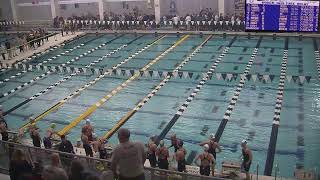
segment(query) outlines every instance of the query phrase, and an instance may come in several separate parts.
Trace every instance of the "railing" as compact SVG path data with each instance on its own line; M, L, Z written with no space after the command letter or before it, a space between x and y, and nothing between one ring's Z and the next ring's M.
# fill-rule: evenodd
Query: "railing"
M17 149L22 150L26 155L28 161L32 164L38 163L42 166L49 165L51 161L49 156L54 153L59 153L62 165L62 166L67 172L69 168L73 159L79 159L85 167L87 169L100 174L105 171L106 172L110 172L110 161L104 159L100 159L62 152L54 150L49 149L45 149L29 146L11 142L1 141L0 139L0 154L3 154L0 158L0 169L4 172L9 172L9 163L13 152ZM150 180L171 179L196 180L222 180L226 178L210 177L190 174L173 171L164 170L152 168L145 167L145 173L146 179Z

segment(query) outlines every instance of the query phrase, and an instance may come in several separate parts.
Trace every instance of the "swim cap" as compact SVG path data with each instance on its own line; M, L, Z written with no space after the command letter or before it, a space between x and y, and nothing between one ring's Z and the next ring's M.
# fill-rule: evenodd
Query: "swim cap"
M3 106L1 104L0 106L0 110L3 110Z
M209 149L209 145L207 144L206 143L203 147L205 151L208 151Z
M215 134L211 133L213 134L210 134L209 138L211 139L215 139Z
M247 145L247 141L246 140L242 140L241 143L242 144L243 144Z
M164 146L164 141L162 139L159 143L160 146Z
M55 123L51 123L50 127L53 129L55 129L56 125Z
M91 122L90 119L86 119L86 123L90 123Z

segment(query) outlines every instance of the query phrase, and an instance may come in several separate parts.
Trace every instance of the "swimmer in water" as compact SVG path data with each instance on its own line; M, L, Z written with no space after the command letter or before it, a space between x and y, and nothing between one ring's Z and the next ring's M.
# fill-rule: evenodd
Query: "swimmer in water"
M202 147L204 148L204 152L202 154L198 155L197 159L196 157L196 162L199 166L198 161L199 160L201 160L200 169L200 174L202 175L209 176L210 174L210 169L213 163L214 164L215 160L212 154L208 152L209 150L209 146L210 145L206 144ZM213 169L212 171L214 171Z
M148 148L147 157L149 160L151 167L155 168L157 163L156 155L157 145L155 143L155 136L154 136L152 137L151 137L147 146Z
M220 145L217 143L215 138L214 134L212 134L209 136L209 140L203 142L198 145L203 146L207 144L209 147L208 153L212 154L215 160L216 160L216 153L220 153L221 151ZM212 176L214 176L215 161L213 161L212 168Z
M159 143L160 147L157 149L156 154L158 158L158 166L160 169L164 169L168 170L169 163L168 161L169 153L168 149L164 146L164 142L162 139Z
M43 139L43 143L45 148L47 149L51 149L52 147L52 143L51 139L53 134L55 134L54 128L55 130L56 124L54 123L53 122L47 130L45 137Z
M185 158L187 153L186 149L183 146L183 141L179 141L179 145L178 143L179 149L177 151L175 157L176 155L176 160L178 164L178 167L177 168L179 172L185 172L186 170L186 162Z

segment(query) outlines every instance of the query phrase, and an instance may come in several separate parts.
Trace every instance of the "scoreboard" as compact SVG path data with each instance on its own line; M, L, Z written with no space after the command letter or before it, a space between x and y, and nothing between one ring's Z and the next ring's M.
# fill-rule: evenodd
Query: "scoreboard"
M319 1L311 1L289 0L246 0L246 5L245 10L246 15L245 24L246 30L267 31L280 31L313 32L318 32L319 5Z

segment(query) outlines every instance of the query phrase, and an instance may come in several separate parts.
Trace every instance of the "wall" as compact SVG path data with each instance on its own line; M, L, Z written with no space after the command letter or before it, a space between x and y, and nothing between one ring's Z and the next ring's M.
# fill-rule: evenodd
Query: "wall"
M199 13L201 9L210 8L212 8L213 11L218 11L218 0L175 0L176 3L177 13L180 16L184 16L189 13ZM170 8L170 4L171 0L161 0L161 16L163 16L169 14ZM227 0L225 1L229 1L231 0Z
M18 20L31 21L36 21L49 20L53 19L51 17L51 7L50 5L47 5L43 6L36 6L24 7L16 6L16 8L17 16Z
M0 21L1 19L12 20L11 6L10 1L11 0L0 0L0 10L1 8Z
M137 2L126 2L127 5L128 3L128 9L124 8L123 7L123 3L121 2L105 2L104 4L105 12L108 13L112 12L118 14L122 14L126 13L133 12L133 9L136 7L140 10L138 11L142 13L140 14L154 14L154 8L149 8L147 2L143 2L139 1ZM162 2L162 0L161 0L161 4Z
M79 16L91 14L91 15L95 16L99 15L98 7L98 3L82 3L77 5L79 5L79 8L75 8L75 5L73 4L62 5L66 7L66 9L61 9L59 6L60 10L60 16L64 17L65 18L72 16L72 15Z

